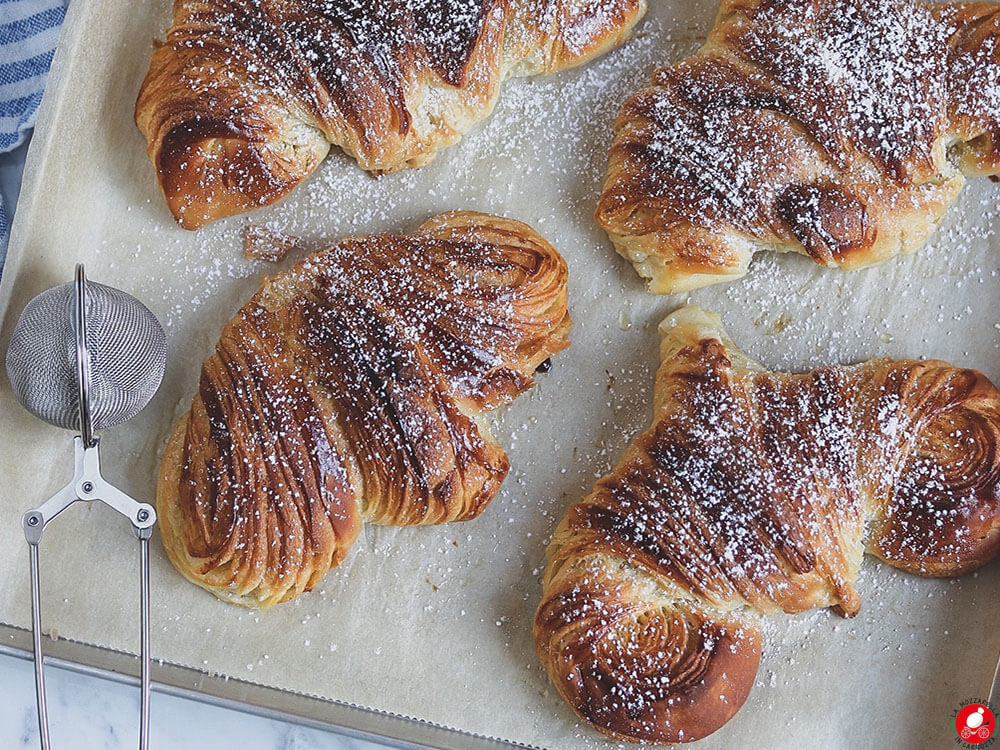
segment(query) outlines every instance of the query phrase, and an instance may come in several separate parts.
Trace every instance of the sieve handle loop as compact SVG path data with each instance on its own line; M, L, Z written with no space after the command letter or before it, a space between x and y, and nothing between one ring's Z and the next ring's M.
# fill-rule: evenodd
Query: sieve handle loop
M87 326L86 322L87 310L86 304L87 296L87 287L84 267L83 263L77 263L75 271L73 306L73 329L75 338L76 358L76 378L78 391L79 427L84 444L89 446L95 443L92 423L90 403L91 387L91 360L86 337Z

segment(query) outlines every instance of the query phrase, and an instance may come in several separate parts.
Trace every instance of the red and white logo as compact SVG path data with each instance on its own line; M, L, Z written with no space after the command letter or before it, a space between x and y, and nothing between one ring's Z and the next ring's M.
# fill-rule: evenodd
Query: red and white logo
M955 719L955 730L961 739L971 745L976 745L987 741L996 733L996 720L994 714L988 706L978 703L970 703L963 706L958 712Z

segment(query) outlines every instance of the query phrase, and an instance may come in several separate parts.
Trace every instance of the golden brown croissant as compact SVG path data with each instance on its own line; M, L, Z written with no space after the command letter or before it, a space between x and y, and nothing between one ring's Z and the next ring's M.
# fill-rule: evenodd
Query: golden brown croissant
M954 576L981 566L1000 552L1000 393L981 373L936 362L876 360L849 367L825 367L803 375L766 372L731 345L717 317L687 306L662 322L661 364L656 379L653 425L633 441L612 473L599 480L589 497L569 509L551 541L543 598L535 619L536 648L558 691L581 716L610 736L654 742L692 741L706 736L730 719L743 704L753 684L762 652L758 614L832 606L850 618L861 604L854 583L865 551L905 571L925 576Z
M632 262L653 293L679 292L743 276L755 251L766 250L802 252L821 265L851 269L874 265L898 253L912 253L923 244L962 189L966 176L1000 173L1000 5L981 2L929 4L910 0L722 0L718 19L703 48L694 56L654 73L652 84L626 102L617 120L606 182L595 216L622 255Z
M187 229L279 200L314 170L335 143L371 172L385 172L428 163L439 148L455 143L466 130L493 110L503 78L552 72L585 62L621 42L645 11L647 0L327 0L174 0L174 20L165 42L154 52L134 113L168 204L178 222Z
M561 256L531 228L519 222L471 212L455 212L432 218L411 236L373 235L348 239L263 282L262 288L225 327L213 355L204 363L191 410L177 423L162 460L157 502L163 544L173 564L187 578L223 599L247 606L268 607L309 590L346 556L364 521L390 525L418 525L471 519L481 512L498 491L509 467L506 455L487 430L483 412L509 402L532 385L534 372L545 360L568 345L567 268Z

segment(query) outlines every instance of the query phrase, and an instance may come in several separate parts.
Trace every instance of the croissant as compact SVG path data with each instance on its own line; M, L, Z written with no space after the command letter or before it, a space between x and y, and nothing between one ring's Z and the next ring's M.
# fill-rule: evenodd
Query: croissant
M599 480L589 496L569 509L550 542L543 597L533 625L537 651L557 690L579 715L612 737L653 742L683 742L705 737L730 719L746 700L757 673L762 644L760 615L831 606L848 618L860 611L855 583L864 552L918 576L955 576L981 566L1000 552L1000 392L980 373L934 361L875 360L852 366L825 367L803 375L767 372L734 347L715 316L687 306L662 322L661 364L656 377L653 425L630 444L613 472Z
M208 222L275 202L310 174L325 157L332 143L340 146L370 172L387 172L428 163L438 149L457 142L463 133L493 110L504 78L553 72L582 63L621 43L645 11L646 0L377 0L350 0L174 0L174 19L165 41L155 51L136 103L135 116L170 210L183 228L198 229Z
M250 607L269 607L309 590L347 555L364 522L401 526L467 520L478 516L498 491L510 462L488 430L484 413L509 402L532 385L534 373L550 356L568 346L567 269L562 257L526 224L472 212L455 212L434 217L409 236L378 234L345 240L272 277L224 328L213 355L204 364L191 409L176 425L162 458L157 496L159 527L167 554L180 574L224 600Z
M595 215L621 254L632 262L653 293L674 293L744 276L753 255L760 250L795 251L826 267L863 268L920 248L960 193L967 176L1000 173L1000 6L986 2L924 3L911 0L723 0L716 23L698 54L655 72L651 84L626 101L617 120L606 180Z

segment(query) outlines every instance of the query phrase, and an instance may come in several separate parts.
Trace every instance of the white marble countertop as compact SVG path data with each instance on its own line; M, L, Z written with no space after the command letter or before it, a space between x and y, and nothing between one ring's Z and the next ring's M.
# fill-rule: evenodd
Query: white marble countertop
M315 748L327 750L380 750L381 745L166 695L153 694L151 701L151 747L155 750L191 750L198 748L253 750L305 750ZM126 750L137 747L139 698L137 688L50 667L45 670L50 721L50 739L54 750ZM0 741L0 748L7 750L33 750L39 747L32 662L7 656L0 657Z
M193 750L199 748L254 750L305 750L312 747L330 750L379 750L387 746L273 720L166 695L153 694L151 705L151 747L157 750ZM54 750L117 750L137 747L139 699L137 688L60 669L48 668L46 674L51 740ZM0 748L7 750L35 749L39 746L32 662L0 654ZM10 217L14 215L27 144L10 153L0 155L0 190ZM6 523L18 520L2 519Z

